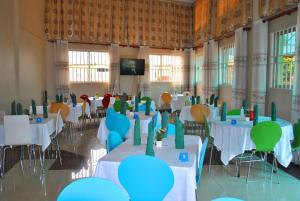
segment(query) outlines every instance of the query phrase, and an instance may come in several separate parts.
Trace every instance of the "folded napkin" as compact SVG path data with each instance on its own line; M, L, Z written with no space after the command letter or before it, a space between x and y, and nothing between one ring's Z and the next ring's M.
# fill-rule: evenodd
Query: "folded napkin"
M43 106L43 116L44 118L48 118L48 109L47 104L44 103Z
M207 97L205 100L206 104L209 104L209 99Z
M272 102L271 107L271 119L272 121L276 121L277 117L277 111L276 106L274 102Z
M154 136L154 130L153 121L151 121L148 125L148 133L147 142L146 151L146 155L153 156L155 156L154 149L153 150Z
M139 91L137 98L138 96L138 101L140 104L141 100L141 91Z
M215 95L213 93L210 98L210 105L214 105L213 104L215 98Z
M150 109L151 105L151 101L149 100L147 100L146 103L145 115L147 116L151 114L150 113L151 107Z
M178 117L176 117L175 124L175 148L178 149L184 149L184 124L180 121Z
M56 103L59 103L60 101L60 96L58 94L54 97L56 98Z
M226 121L227 109L227 104L225 101L222 106L221 117L221 121Z
M138 112L139 110L139 98L137 97L135 97L135 112Z
M136 146L141 145L141 141L140 130L140 120L138 117L135 121L134 130L134 145Z
M37 114L36 108L36 104L35 100L32 99L32 114L35 115Z
M43 104L47 104L47 99L48 101L47 95L47 91L45 91L47 90L43 91Z
M217 96L214 100L214 107L218 107L218 101L219 97Z
M242 106L244 109L245 110L249 109L248 108L248 104L247 100L244 99L242 102Z
M169 132L167 132L169 121L169 113L166 111L164 111L162 117L161 124L161 128L166 129L166 131L163 137L165 138L167 137L167 133Z
M193 95L191 98L192 105L196 104L195 103L195 99Z
M23 113L23 107L21 103L18 103L17 106L17 115L22 115Z
M70 94L71 99L73 107L76 107L77 103L76 96L75 94Z
M64 102L62 93L60 96L60 101L59 99L60 103L63 103Z
M196 104L200 104L201 98L202 97L198 96L196 98Z
M14 100L11 105L11 115L16 115L17 113L16 103Z
M124 115L126 115L126 111L127 107L126 102L122 97L121 100L121 104L120 113Z
M255 105L254 108L254 115L253 126L254 126L258 123L259 111L258 105Z

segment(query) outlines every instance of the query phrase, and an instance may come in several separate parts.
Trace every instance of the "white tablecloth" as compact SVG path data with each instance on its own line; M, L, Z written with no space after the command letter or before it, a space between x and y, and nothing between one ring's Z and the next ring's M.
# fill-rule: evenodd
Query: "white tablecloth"
M138 112L139 117L141 126L140 125L141 133L141 134L145 134L148 133L148 125L151 121L153 116L154 116L155 112L151 112L150 115L151 116L146 116L144 112ZM101 144L104 145L106 144L106 141L109 131L106 126L106 122L105 124L106 118L103 118L100 123L98 130L97 138L99 139ZM129 118L130 124L130 128L126 135L128 139L129 138L132 137L134 132L134 125L135 121L133 118L133 113L129 113L131 114L126 116ZM162 114L158 113L157 121L157 125L161 123L161 115Z
M187 121L194 121L194 118L192 116L190 111L191 107L192 106L183 106L181 110L179 118L182 122ZM219 116L219 109L218 107L208 106L210 110L210 115L208 119L209 121L216 120Z
M103 106L102 103L103 97L90 97L89 99L91 103L91 112L96 113L97 108L101 106ZM114 104L115 100L114 96L113 98L112 96L110 99L110 106L112 106Z
M197 168L197 163L202 144L201 139L197 136L185 136L185 149L175 149L175 140L174 136L170 136L163 141L164 146L161 148L155 148L155 157L159 158L167 163L171 168L173 172L174 176L174 186L168 194L164 201L196 201L195 191L196 187L196 180L195 180ZM114 182L123 188L119 181L118 176L118 169L120 162L124 159L129 156L141 154L145 154L146 146L146 136L142 136L142 146L133 146L132 140L128 140L105 156L99 160L95 172L95 176L108 179ZM180 152L187 152L189 155L189 162L182 162L178 160Z
M51 135L55 132L56 126L56 114L49 114L49 118L45 119L42 120L44 121L40 123L36 123L34 120L30 121L30 125L32 130L32 140L34 144L42 146L42 150L45 151L50 144L51 142L50 134ZM4 127L3 122L0 122L0 146L4 146ZM63 127L63 121L61 117L60 116L59 125L59 131L61 131Z
M72 104L70 105L69 106L69 113L66 120L67 122L78 123L79 123L79 117L83 116L82 115L82 107L83 103L77 103L77 104L74 108ZM86 104L86 113L89 117L90 115L90 109L89 104Z
M243 153L247 150L251 150L255 148L255 146L250 137L250 133L253 123L251 122L241 121L239 116L228 116L226 123L219 120L212 121L211 130L211 134L214 139L214 144L221 153L221 160L225 166L236 156ZM277 119L277 123L281 126L282 130L282 135L280 140L275 147L274 152L276 157L280 164L286 167L288 166L292 159L292 155L290 141L293 140L293 128L290 122L281 119ZM271 121L270 117L259 117L259 122L264 121ZM231 119L238 119L238 125L231 125Z

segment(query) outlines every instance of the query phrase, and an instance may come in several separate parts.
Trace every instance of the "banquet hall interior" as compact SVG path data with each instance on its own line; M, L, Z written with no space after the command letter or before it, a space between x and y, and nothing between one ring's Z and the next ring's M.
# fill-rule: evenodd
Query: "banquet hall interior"
M30 200L35 201L223 201L300 201L300 1L296 0L0 0L0 201Z

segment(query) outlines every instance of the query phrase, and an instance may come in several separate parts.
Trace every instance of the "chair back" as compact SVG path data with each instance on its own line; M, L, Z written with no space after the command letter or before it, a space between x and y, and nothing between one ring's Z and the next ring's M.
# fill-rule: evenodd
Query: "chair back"
M117 112L113 109L115 108L111 108L111 107L107 109L106 112L106 116L110 116L108 115L112 114Z
M63 103L52 103L50 107L50 113L58 113L59 110L61 110L61 116L64 122L65 121L66 121L67 118L70 110L69 106Z
M106 146L107 152L109 152L116 148L117 147L121 144L122 144L123 141L121 136L120 135L120 134L115 131L109 131L108 137L107 138L107 142Z
M43 113L43 106L36 106L36 111L37 115L42 115ZM33 114L32 106L29 106L29 114Z
M57 113L56 118L56 123L55 125L56 127L54 139L62 130L61 128L63 127L63 122L61 122L61 111L60 109Z
M151 103L152 99L150 97L146 96L145 96L141 98L141 101L146 101L144 102L150 101Z
M202 172L204 161L206 151L208 142L208 139L207 136L203 142L201 149L199 162L198 165L198 170L196 180L198 186L200 184L200 180L202 173Z
M141 155L136 155L125 158L121 163L118 170L118 174L119 180L128 193L131 201L162 201L174 185L174 176L172 171L170 167L163 161L157 158L151 156Z
M206 105L202 104L194 104L196 105L192 105L190 109L191 114L194 119L196 123L204 123L204 117L208 118L210 114L210 110L209 109Z
M211 128L209 123L206 117L204 115L204 127L206 136L209 137L210 136L210 132Z
M297 149L293 151L295 151L298 149L300 149L300 123L298 122L299 123L295 123L293 127L294 140L292 144L292 148L295 149Z
M113 106L113 107L116 112L120 112L121 108L121 100L119 99L120 100L116 100Z
M221 198L216 198L211 201L243 201L243 200L236 198L228 197L225 197Z
M104 179L100 178L91 177L87 178L82 178L74 181L65 187L60 193L56 201L112 201L129 201L129 199L125 192L116 184L109 180Z
M32 131L30 126L29 117L28 115L6 115L8 116L4 116L4 144L13 146L14 145L28 145L32 144Z
M164 104L171 104L172 98L171 94L169 92L165 92L161 94L161 99Z
M110 103L110 96L106 95L108 96L104 96L104 98L102 100L102 104L104 108L108 108L108 107Z
M256 147L257 152L258 151L265 152L269 152L273 151L276 144L277 144L281 137L282 133L281 127L275 122L270 121L266 121L256 124L251 130L251 138Z
M124 139L130 127L130 123L129 119L125 116L121 114L117 113L114 113L107 116L105 121L107 129L110 131L115 131L120 134L120 136Z
M232 109L226 113L228 114L226 115L241 115L241 110L239 109Z

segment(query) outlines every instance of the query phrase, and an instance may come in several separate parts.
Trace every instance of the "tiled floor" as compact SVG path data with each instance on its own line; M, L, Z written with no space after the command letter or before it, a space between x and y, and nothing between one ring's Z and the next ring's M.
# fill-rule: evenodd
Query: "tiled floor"
M62 188L72 180L78 178L92 176L98 159L106 153L104 147L100 145L96 137L97 129L92 129L84 132L82 137L79 132L73 140L67 139L63 139L63 150L69 152L62 157L65 164L61 169L58 165L53 166L54 160L46 160L46 172L44 178L40 178L39 167L36 174L31 175L26 168L23 175L18 162L12 169L7 172L1 182L2 193L0 191L0 201L17 201L21 200L36 201L54 201ZM205 166L201 180L201 184L198 188L197 193L198 201L209 201L213 198L224 196L231 196L240 198L249 201L300 201L300 180L293 177L282 171L279 172L280 176L280 184L276 184L276 177L273 177L273 183L263 177L257 177L258 173L254 168L250 178L258 181L245 183L245 177L237 178L232 176L236 168L232 165L225 167L221 165L213 165L210 173L208 173L208 168ZM73 160L72 164L76 167L81 169L72 169L66 160ZM76 157L78 153L86 159L80 157ZM26 160L25 167L28 167ZM245 171L245 167L241 170Z

